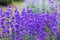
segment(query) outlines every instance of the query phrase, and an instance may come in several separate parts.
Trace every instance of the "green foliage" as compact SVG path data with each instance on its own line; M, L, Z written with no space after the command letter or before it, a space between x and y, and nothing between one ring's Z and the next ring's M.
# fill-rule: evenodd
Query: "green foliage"
M50 34L50 30L47 26L46 29L46 30L48 34Z
M1 3L5 2L9 3L7 2L12 2L14 0L0 0Z
M8 40L12 40L12 38L8 38Z
M19 2L23 2L25 0L15 0L13 1Z
M12 4L13 0L0 0L0 5L5 6L6 6L10 4Z
M24 40L28 40L28 38L26 34L23 36Z
M54 36L49 38L52 40L55 40Z

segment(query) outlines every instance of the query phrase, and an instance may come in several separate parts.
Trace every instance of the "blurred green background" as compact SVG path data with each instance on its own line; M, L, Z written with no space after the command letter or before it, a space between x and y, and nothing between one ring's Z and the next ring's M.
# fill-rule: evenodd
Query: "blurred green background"
M1 9L6 10L8 5L10 5L14 7L18 7L17 8L20 10L18 11L23 10L21 9L25 7L24 0L0 0L0 8L3 8ZM22 7L21 8L21 6L22 6ZM13 8L13 10L14 10L14 9Z
M14 4L16 2L23 2L25 0L0 0L0 6L6 6L10 4Z

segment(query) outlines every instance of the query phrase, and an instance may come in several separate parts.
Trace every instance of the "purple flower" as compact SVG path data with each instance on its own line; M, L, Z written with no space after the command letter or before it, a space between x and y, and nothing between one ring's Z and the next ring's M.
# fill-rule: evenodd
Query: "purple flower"
M1 21L1 24L0 24L3 30L2 30L2 34L5 35L6 32L7 35L5 36L10 37L11 36L12 37L12 40L15 40L16 39L16 40L25 40L23 38L25 34L28 36L27 38L30 40L30 37L32 37L33 38L34 37L34 39L37 37L38 39L35 40L45 40L48 35L54 36L56 33L57 32L57 19L56 19L56 14L54 13L53 14L49 14L49 13L43 14L43 13L42 14L39 14L39 13L35 13L30 9L28 7L27 9L23 9L22 14L19 14L19 12L18 9L15 9L14 14L12 15L12 10L10 9L11 7L8 8L7 12L5 11L3 12L3 15L1 15L1 20L0 21ZM48 27L48 29L50 30L50 33L48 34L46 30L46 27ZM9 20L9 19L11 19ZM7 31L5 32L5 31ZM34 36L32 37L32 36ZM35 36L37 36L35 37Z

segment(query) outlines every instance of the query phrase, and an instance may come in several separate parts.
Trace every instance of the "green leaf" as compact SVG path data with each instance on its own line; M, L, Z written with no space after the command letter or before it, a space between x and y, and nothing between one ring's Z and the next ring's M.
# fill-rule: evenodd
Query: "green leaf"
M49 38L52 40L55 40L55 38L53 37Z
M8 40L13 40L10 38L8 38Z
M47 33L50 34L50 29L47 27L45 28Z
M26 34L23 36L24 40L28 40L26 39L28 38Z

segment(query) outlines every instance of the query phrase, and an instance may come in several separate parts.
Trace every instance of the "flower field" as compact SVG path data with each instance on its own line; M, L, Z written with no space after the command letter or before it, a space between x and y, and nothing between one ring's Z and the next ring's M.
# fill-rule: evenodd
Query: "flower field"
M7 9L5 10L2 9L4 8L0 8L0 40L60 40L60 5L58 1L51 0L47 1L49 0L41 0L43 1L39 0L38 1L36 0L31 0L27 1L29 0L24 0L24 4L27 5L25 7L21 6L22 7L24 7L20 10L18 6L16 4L16 7L11 5L7 6ZM50 4L45 3L47 2L50 2Z

